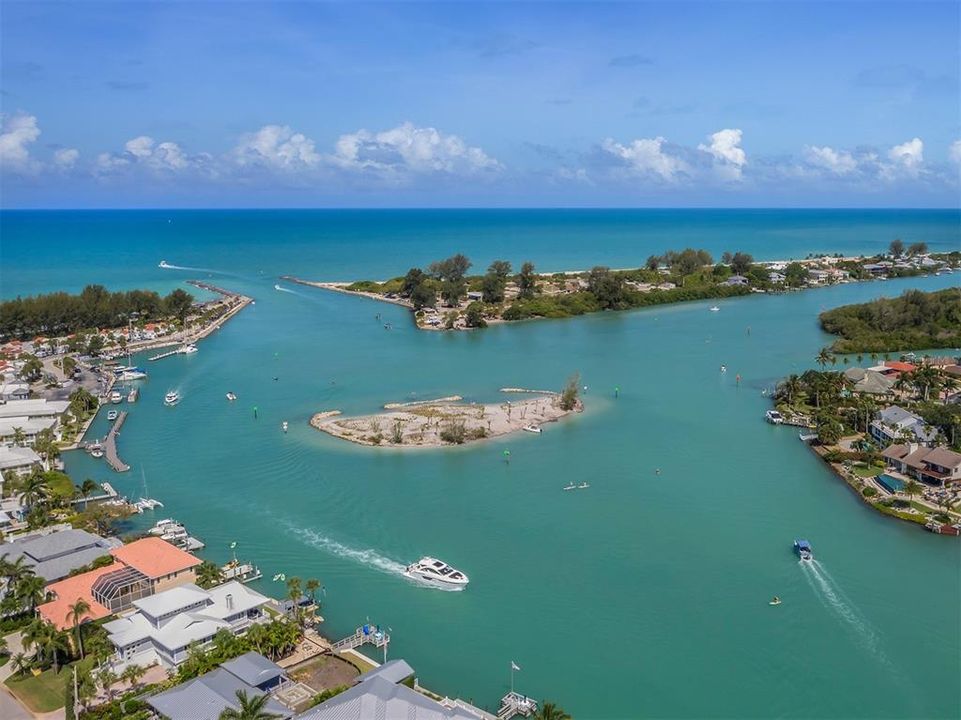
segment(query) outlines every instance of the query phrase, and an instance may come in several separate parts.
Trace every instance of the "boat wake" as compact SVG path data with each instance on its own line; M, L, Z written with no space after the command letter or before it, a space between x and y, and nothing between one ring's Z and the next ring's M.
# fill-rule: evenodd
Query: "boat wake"
M462 590L462 587L442 586L426 581L409 577L405 574L406 566L385 556L374 549L359 549L350 547L317 532L313 530L292 527L291 532L309 545L338 557L356 562L387 574L398 576L415 585L436 590L454 592Z
M362 550L350 547L319 533L309 529L292 528L292 532L307 544L336 556L357 562L385 573L403 577L406 569L404 565L385 556L373 549Z
M232 276L234 274L215 269L186 266L181 266L169 263L163 260L156 266L161 269L187 271L194 272L198 272L228 276Z
M868 622L831 576L817 560L799 562L806 579L824 605L848 625L854 632L868 650L887 665L887 660L880 648L877 635Z
M300 295L296 291L282 286L278 284L274 284L274 289L278 291L287 293L291 294Z

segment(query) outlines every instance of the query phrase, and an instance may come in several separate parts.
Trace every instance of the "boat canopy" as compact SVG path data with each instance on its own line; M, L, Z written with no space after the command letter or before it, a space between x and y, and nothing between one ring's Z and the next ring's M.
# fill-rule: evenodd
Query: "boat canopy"
M795 541L798 548L802 550L812 550L810 543L806 540L801 540L797 540Z

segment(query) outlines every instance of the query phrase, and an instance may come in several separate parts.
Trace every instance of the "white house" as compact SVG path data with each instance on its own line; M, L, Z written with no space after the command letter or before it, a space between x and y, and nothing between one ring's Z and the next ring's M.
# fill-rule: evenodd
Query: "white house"
M24 433L26 444L32 444L40 431L48 428L56 432L60 417L69 407L69 401L51 401L44 399L26 399L22 400L10 400L6 402L0 403L0 443L11 443L18 427Z
M262 609L269 599L238 582L232 581L206 591L192 583L179 586L133 602L136 612L105 624L108 635L116 650L114 665L118 668L131 664L146 666L157 663L168 668L177 666L187 658L190 647L195 644L201 647L208 645L219 630L225 629L235 635L243 635L252 624L265 621L266 617Z
M924 423L923 419L907 410L896 405L885 408L879 412L877 418L869 425L869 432L875 439L885 444L909 438L913 441L925 445L929 445L936 439L937 431Z

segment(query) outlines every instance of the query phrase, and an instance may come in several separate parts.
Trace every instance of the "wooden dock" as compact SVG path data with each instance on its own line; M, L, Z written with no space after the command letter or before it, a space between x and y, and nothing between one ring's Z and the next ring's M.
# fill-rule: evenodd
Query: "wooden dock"
M162 353L149 357L147 361L156 361L179 353L179 345L178 348Z
M116 421L113 424L104 442L104 448L105 458L108 464L117 472L124 472L129 471L130 466L124 463L118 456L116 446L116 437L127 416L127 411L120 411Z

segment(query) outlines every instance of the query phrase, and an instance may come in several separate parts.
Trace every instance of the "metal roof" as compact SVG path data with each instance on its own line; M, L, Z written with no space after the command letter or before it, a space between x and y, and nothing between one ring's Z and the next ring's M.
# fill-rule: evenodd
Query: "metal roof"
M258 686L271 681L284 674L284 670L261 654L251 651L222 664L221 667L249 685Z
M31 566L36 574L49 582L67 577L71 571L86 566L98 558L108 555L110 550L121 543L114 538L103 538L83 530L70 529L16 540L0 544L0 557L7 556L8 561L14 561L20 557L24 557L25 563Z
M171 720L217 720L226 708L239 709L237 691L243 691L250 697L264 695L262 691L245 683L221 667L213 671L182 685L146 699L147 703L163 716ZM271 698L266 705L265 710L282 718L291 718L292 712Z
M413 675L415 670L403 659L396 659L383 664L378 667L360 675L355 681L362 682L373 677L381 677L393 683L398 683Z
M367 720L374 718L381 720L478 720L479 716L460 708L448 708L403 684L395 684L382 677L373 677L297 716L295 720Z

